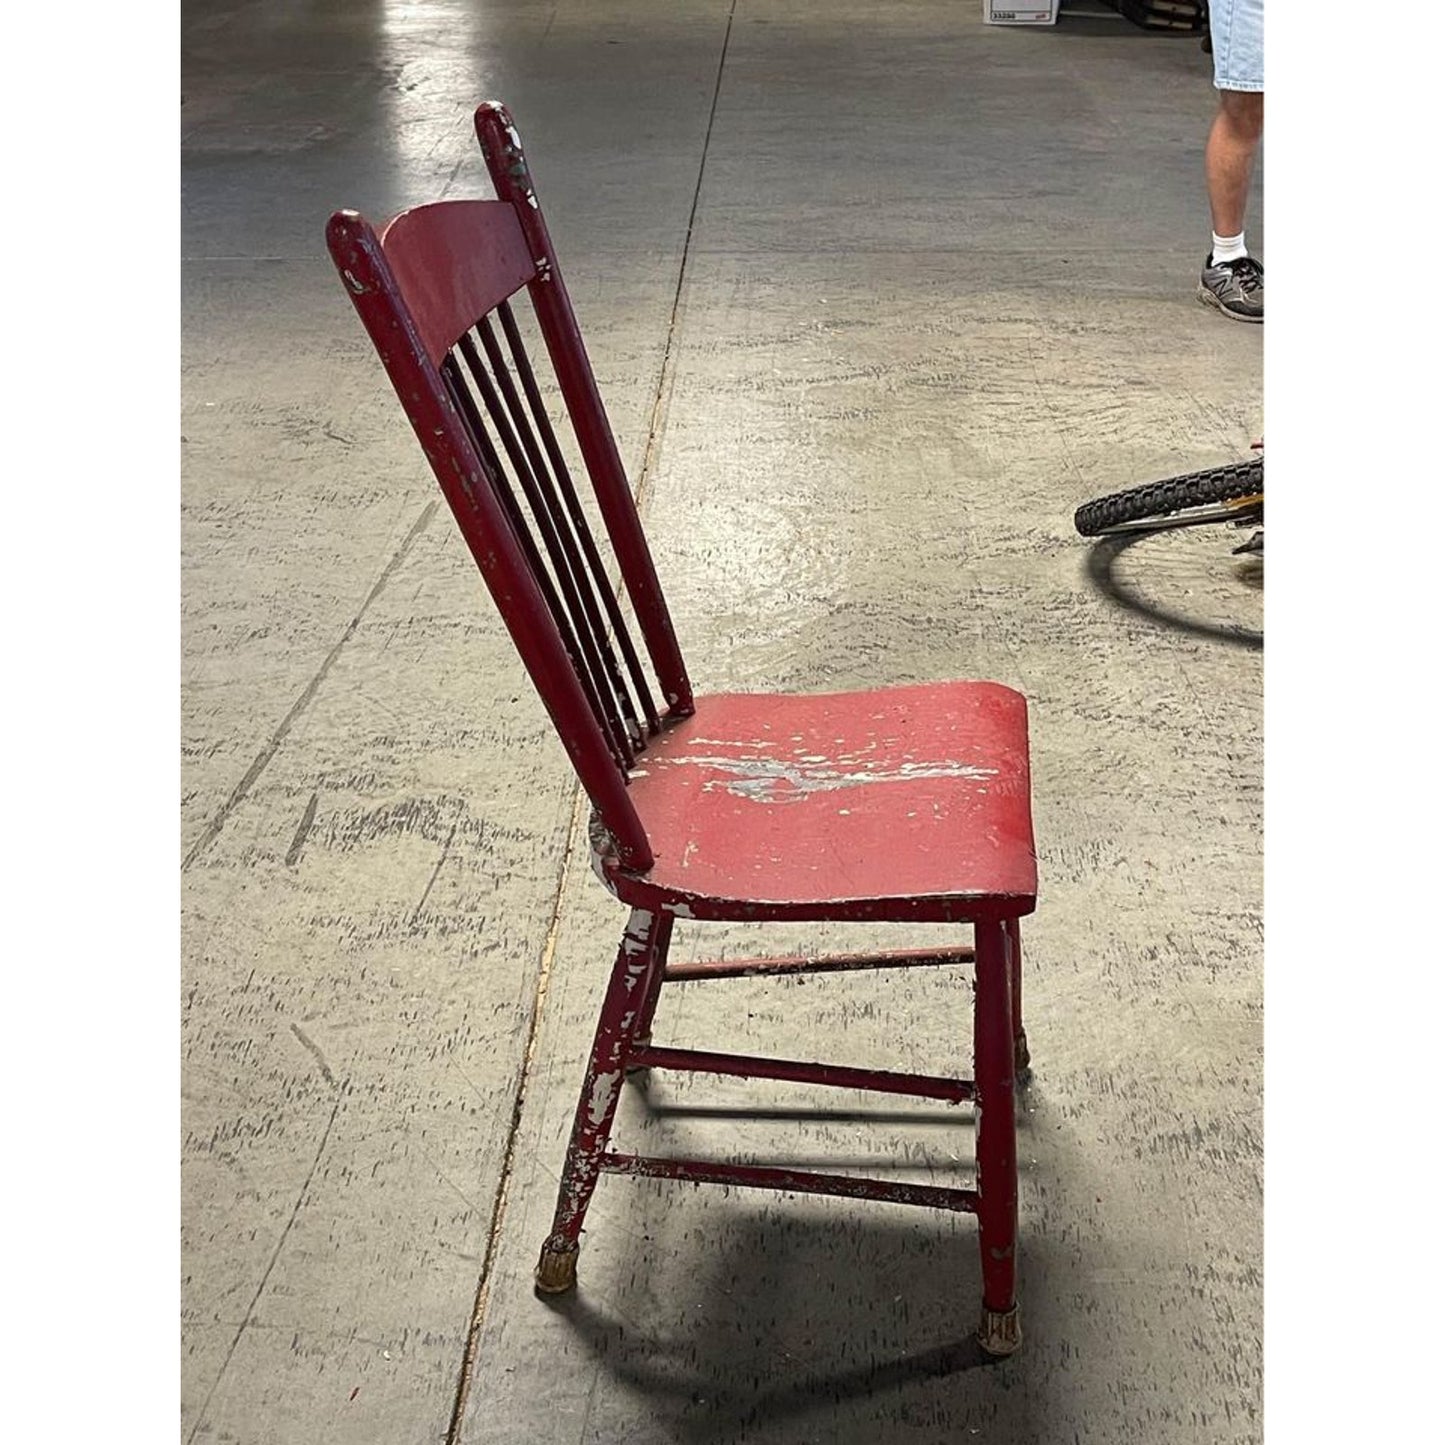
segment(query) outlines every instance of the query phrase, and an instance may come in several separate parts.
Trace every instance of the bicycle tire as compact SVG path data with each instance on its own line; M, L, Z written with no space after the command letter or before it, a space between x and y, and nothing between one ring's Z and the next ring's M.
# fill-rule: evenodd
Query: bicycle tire
M1146 484L1085 503L1075 511L1075 529L1083 536L1097 536L1125 527L1185 525L1180 515L1197 508L1216 506L1263 494L1263 456ZM1225 520L1224 515L1206 520Z

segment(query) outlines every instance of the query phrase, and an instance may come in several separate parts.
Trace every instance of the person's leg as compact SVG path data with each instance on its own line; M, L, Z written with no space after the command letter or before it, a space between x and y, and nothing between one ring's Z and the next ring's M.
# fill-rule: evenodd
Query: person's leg
M1244 232L1247 195L1255 157L1263 131L1264 109L1264 92L1221 91L1219 110L1209 133L1205 154L1206 179L1214 234L1220 237L1234 237Z
M1205 146L1205 172L1213 232L1198 290L1199 299L1234 319L1259 323L1263 318L1263 267L1249 253L1244 236L1246 204L1255 159L1263 133L1263 0L1212 0L1209 13L1215 74L1220 103Z

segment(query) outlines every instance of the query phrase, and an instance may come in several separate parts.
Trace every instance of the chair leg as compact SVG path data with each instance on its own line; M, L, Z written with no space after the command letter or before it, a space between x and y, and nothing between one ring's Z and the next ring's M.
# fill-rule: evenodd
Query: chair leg
M659 974L672 919L633 909L607 988L577 1108L561 1179L552 1230L543 1247L535 1275L536 1288L544 1294L562 1293L575 1285L578 1242L585 1215L599 1176L601 1155L605 1152L623 1081L626 1059L639 1030L648 981Z
M1015 918L1007 921L1006 926L1010 956L1011 1003L1015 1061L1015 1076L1017 1081L1029 1070L1030 1056L1023 1020L1022 1003L1022 957L1019 920Z
M655 939L650 970L644 980L644 992L637 1019L633 1045L639 1047L650 1044L653 1018L659 1001L674 922L672 915L658 915L655 919ZM646 1073L645 1069L628 1069L629 1075Z
M1015 1127L1014 1012L1011 999L1014 951L1010 947L1006 922L976 924L976 983L974 1029L974 1067L977 1113L977 1170L979 1238L983 1281L983 1308L978 1340L987 1353L1009 1355L1021 1344L1015 1288L1017 1217L1017 1165Z

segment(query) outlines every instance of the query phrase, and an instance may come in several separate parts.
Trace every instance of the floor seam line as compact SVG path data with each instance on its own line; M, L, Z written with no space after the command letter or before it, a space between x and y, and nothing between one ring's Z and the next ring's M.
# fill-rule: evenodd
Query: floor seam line
M348 1079L337 1090L332 1110L310 1169L254 1295L238 1327L220 1368L187 1436L187 1445L194 1439L204 1421L212 1399L226 1373L243 1334L251 1323L251 1318L280 1256L314 1178L324 1152L337 1116Z
M541 958L524 1052L485 1248L453 1409L446 1436L446 1445L458 1445L479 1355L480 1341L490 1298L490 1290L516 1162L516 1147L540 1032L540 1021L549 986L566 887L579 840L584 794L579 784L573 795L573 812L549 926ZM667 330L663 356L649 419L647 439L634 496L635 505L641 510L658 443L687 266L722 83L736 2L732 0L727 20Z
M446 1445L457 1445L479 1354L480 1339L490 1297L490 1289L516 1161L516 1149L540 1033L540 1023L547 996L560 926L563 905L582 828L585 798L580 783L574 790L567 840L540 960L521 1065L496 1188L476 1294L474 1299L452 1413L445 1437Z
M656 390L649 416L647 435L635 496L640 511L660 444L665 399L670 380L674 373L674 345L687 267L690 258L696 220L722 84L737 0L732 0L724 34L696 183L688 220Z

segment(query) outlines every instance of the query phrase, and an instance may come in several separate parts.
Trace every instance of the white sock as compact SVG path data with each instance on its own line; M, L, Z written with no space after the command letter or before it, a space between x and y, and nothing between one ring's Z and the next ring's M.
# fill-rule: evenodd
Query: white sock
M1212 232L1212 247L1209 264L1214 265L1246 257L1248 255L1243 232L1233 237L1222 237Z

